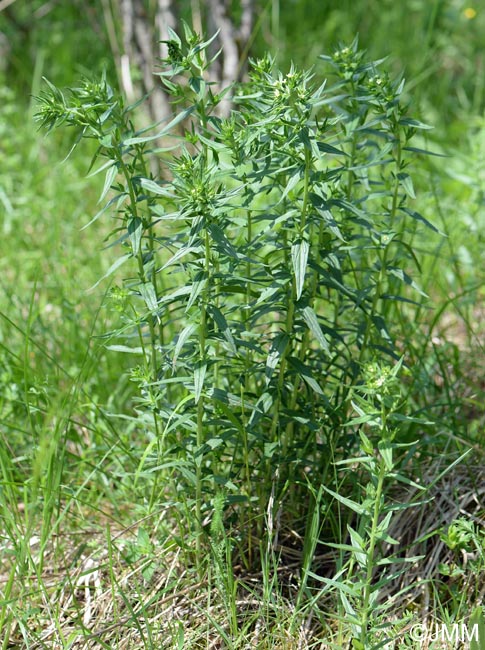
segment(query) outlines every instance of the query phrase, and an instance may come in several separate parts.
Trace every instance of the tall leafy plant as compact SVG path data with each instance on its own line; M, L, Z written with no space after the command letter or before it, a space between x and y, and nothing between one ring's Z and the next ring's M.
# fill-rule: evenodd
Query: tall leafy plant
M277 70L270 56L251 64L248 82L231 88L233 108L227 119L217 111L229 95L215 92L209 80L209 44L186 27L184 39L170 31L169 58L159 76L178 111L171 123L137 130L134 124L136 106L126 106L104 79L62 92L49 83L39 98L38 119L45 128L68 125L99 144L95 158L106 177L97 219L110 212L114 218L113 234L122 253L105 275L126 276L111 292L125 319L112 350L138 354L141 362L131 373L139 388L136 418L150 438L139 464L144 477L151 476L150 506L156 504L163 490L172 491L194 517L185 519L185 532L193 531L200 570L204 525L213 494L223 487L227 503L239 508L238 531L246 530L248 543L242 545L246 561L251 561L251 530L260 536L271 487L278 500L289 497L294 514L305 508L298 478L303 477L317 485L328 478L331 459L358 446L359 438L347 427L352 388L360 382L362 364L378 357L398 357L395 348L414 298L420 291L410 272L416 261L410 244L416 225L429 225L412 206L415 195L408 167L415 148L408 144L416 130L428 127L408 117L400 101L403 81L394 82L379 72L380 62L367 62L355 43L323 58L336 70L332 81L316 82L316 73L291 69L285 74Z

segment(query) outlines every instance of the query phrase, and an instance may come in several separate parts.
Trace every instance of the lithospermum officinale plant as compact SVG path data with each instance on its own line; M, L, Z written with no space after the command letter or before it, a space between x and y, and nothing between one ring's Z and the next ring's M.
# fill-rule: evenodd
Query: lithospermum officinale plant
M150 441L139 464L152 508L167 491L194 516L180 519L184 535L193 534L199 571L203 570L202 544L214 495L222 489L234 513L234 540L239 540L240 560L248 566L254 556L253 540L261 541L270 492L275 495L275 508L292 514L292 528L303 527L309 485L332 484L332 460L348 456L359 444L359 435L348 426L351 392L361 381L361 367L378 357L398 358L394 348L413 303L406 291L421 292L408 273L416 265L410 243L417 222L427 223L409 204L415 197L408 166L409 142L416 130L428 127L407 117L400 99L403 82L394 82L379 72L380 62L367 62L355 43L323 58L334 67L336 82L316 84L313 73L292 69L286 74L277 71L270 56L250 64L249 81L230 88L232 109L228 118L220 117L219 105L228 101L229 91L216 92L209 80L208 44L187 28L184 40L171 31L170 56L158 76L173 98L175 117L168 125L135 130L135 106L125 106L104 79L62 92L49 83L39 98L38 120L47 128L68 124L98 143L99 172L107 174L98 219L110 210L115 218L113 232L122 253L107 274L126 268L124 283L111 291L124 315L113 350L139 354L141 362L131 373L140 388L136 419ZM161 171L153 174L155 159Z

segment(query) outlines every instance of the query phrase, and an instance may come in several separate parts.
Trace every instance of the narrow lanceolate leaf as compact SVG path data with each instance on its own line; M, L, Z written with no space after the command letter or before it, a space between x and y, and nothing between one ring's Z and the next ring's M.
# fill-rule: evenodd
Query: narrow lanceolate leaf
M297 300L300 299L303 289L308 258L309 250L309 243L305 240L300 240L300 241L292 245L291 253L295 278L296 296Z
M360 515L368 514L365 508L360 504L337 493L330 489L325 486L322 486L324 490L330 494L341 503L355 512Z
M428 130L433 129L433 127L424 123L421 122L415 119L409 118L402 118L399 120L399 124L403 126L407 126L415 129L419 129Z
M315 337L322 349L329 353L329 345L327 340L324 335L318 322L317 316L314 311L309 305L302 310L303 317L309 329Z
M111 167L108 170L106 174L104 185L102 192L98 201L98 204L102 202L110 188L113 182L118 170L115 162L113 162Z
M206 373L207 365L205 361L199 361L196 365L194 371L194 385L195 403L197 404L201 396L204 384L204 381Z
M429 297L404 270L400 268L392 266L388 266L386 270L389 274L397 278L402 282L412 287L419 293L423 296L427 298ZM377 322L377 319L374 320Z
M158 195L172 197L173 193L166 187L161 186L156 182L152 180L145 178L140 178L140 184L145 190Z
M219 330L222 332L228 343L232 352L235 353L237 352L235 343L234 338L226 320L224 316L220 310L216 306L211 306L210 310Z
M354 552L357 561L362 568L365 568L367 565L367 556L365 546L366 546L364 541L358 532L349 525L346 525L351 538L352 546L356 549Z
M288 195L298 184L300 180L300 172L298 168L290 178L282 195L277 204L281 204Z
M136 347L132 348L128 346L122 345L107 345L109 346L105 346L107 350L118 352L133 354L144 354L145 352L143 348L141 347Z
M400 209L407 214L412 218L416 220L421 222L429 228L442 236L446 236L445 234L419 213L411 209L404 207Z
M137 255L140 249L140 245L142 236L143 228L142 220L137 217L129 220L127 229L130 241L132 248L133 256Z
M200 251L200 247L182 247L161 267L160 272L178 261L187 254Z
M387 468L390 472L394 468L393 457L393 445L389 440L383 439L378 442L378 448L380 452Z
M107 160L103 165L87 174L86 178L90 178L100 173L115 163L114 162L113 160ZM96 155L92 162L93 165L97 157Z
M175 368L177 361L179 355L184 345L191 335L198 327L194 324L188 324L182 331L179 335L177 341L174 352L172 362L174 368Z
M139 289L142 296L148 309L152 312L156 311L158 307L158 301L154 286L151 282L147 282L140 285Z
M327 143L322 142L318 142L317 144L319 149L324 152L336 155L349 156L345 152Z
M379 524L376 530L376 539L391 545L398 545L399 541L391 537L388 532L393 514L393 511L387 513L383 520Z
M446 158L449 157L448 155L427 150L420 148L409 146L405 147L403 147L403 150L407 151L411 151L416 153L433 156Z
M125 262L133 256L129 253L119 258L112 264L108 270L93 286L88 289L88 293L89 292L95 289L102 281L110 276Z
M412 179L409 174L405 173L399 173L397 176L403 188L406 193L410 198L414 199L416 198L413 184Z
M80 229L82 231L89 227L103 215L113 204L117 203L117 208L119 208L122 204L128 197L128 194L124 193L125 194L119 194L111 198L105 205L102 209L98 211L96 215L86 224Z
M347 614L351 616L355 621L359 621L360 622L358 618L355 610L352 606L349 601L346 597L343 591L340 591L339 595L340 595L344 608Z
M269 353L267 359L265 372L268 383L280 359L283 355L288 344L289 338L287 334L283 333L279 333L274 339Z
M222 229L215 225L209 225L209 231L212 236L218 250L235 259L239 259L238 253L234 247L226 237Z
M156 135L137 137L129 138L124 141L124 145L130 145L139 144L155 140L160 138L164 136L169 133L175 126L185 119L192 113L196 106L192 106L182 112L178 115L172 120L160 131Z
M318 383L313 376L311 371L309 367L307 366L296 357L289 357L288 360L293 367L305 382L313 391L319 395L324 395L323 391Z
M196 274L193 284L188 286L189 292L189 298L186 307L186 311L188 311L196 301L202 291L205 287L207 283L207 279L205 273L202 271Z

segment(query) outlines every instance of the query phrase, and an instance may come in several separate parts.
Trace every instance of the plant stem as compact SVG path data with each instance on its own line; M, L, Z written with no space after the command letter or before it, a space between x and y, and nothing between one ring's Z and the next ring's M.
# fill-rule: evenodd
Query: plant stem
M304 180L303 199L300 216L299 231L300 240L304 238L306 225L309 196L310 178L310 173L312 158L309 150L305 148L305 157ZM283 442L284 446L283 453L285 454L288 448L291 448L294 434L294 421L290 420L287 425L286 430L286 434ZM297 375L294 382L289 407L291 411L295 409L298 397L298 390L301 383L301 378ZM308 332L306 328L300 348L299 358L303 363L305 356L309 341ZM295 283L292 290L292 318L290 323L287 322L287 332L289 336L293 328L293 313L295 308L296 288ZM311 233L309 239L311 243ZM313 301L313 296L310 305Z
M150 312L147 317L150 336L150 357L149 364L151 367L151 380L148 384L148 389L150 396L150 402L157 445L157 455L159 460L161 453L161 437L157 409L157 401L156 388L158 376L157 340L153 316ZM130 199L130 210L132 215L135 219L139 218L136 194L132 179L121 152L117 158L124 176ZM138 267L138 271L139 281L143 284L147 284L147 276L145 271L142 247L141 242L136 256ZM152 509L158 496L159 472L156 472L151 492L149 507ZM143 221L143 228L144 232L148 229ZM153 255L153 242L152 242L151 254ZM149 242L153 235L149 234ZM145 363L147 364L146 354L145 356ZM156 291L156 284L153 289Z
M205 401L203 391L199 397L197 405L197 432L196 443L198 458L196 464L196 524L197 528L196 535L196 561L200 578L202 574L202 465L201 451L204 441L204 417ZM209 291L210 269L210 263L211 257L209 233L206 227L204 236L205 250L205 256L204 265L206 285L204 292L199 331L199 363L203 364L206 360L207 315L208 295Z
M363 648L367 648L367 628L370 614L369 607L370 600L372 593L372 580L374 565L375 546L377 541L376 534L379 523L379 519L381 511L381 502L386 471L385 461L381 459L374 503L374 508L370 533L369 536L369 546L367 552L367 563L362 611L361 630L361 642Z
M378 302L381 298L383 284L385 279L390 245L388 243L384 248L380 262L380 266L377 280L374 288L371 308L366 323L366 327L362 344L360 349L359 358L359 363L362 363L365 354L367 350L372 327L372 319L377 310L377 306ZM389 227L391 230L396 218L399 195L399 181L398 174L401 167L402 147L399 134L396 135L397 141L397 152L395 161L396 165L396 178L392 198L391 207L389 213Z

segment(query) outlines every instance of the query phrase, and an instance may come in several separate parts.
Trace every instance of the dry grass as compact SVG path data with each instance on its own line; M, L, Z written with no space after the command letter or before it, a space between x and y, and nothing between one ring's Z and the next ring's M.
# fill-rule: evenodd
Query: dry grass
M274 592L270 598L263 597L262 574L238 575L239 587L235 601L240 633L237 639L230 635L227 605L214 583L198 581L192 569L186 566L179 547L152 539L152 553L131 563L127 561L128 550L135 541L139 523L124 528L106 521L88 524L84 519L84 529L79 530L79 520L75 519L76 531L67 524L63 532L52 537L41 555L39 537L32 537L30 543L29 572L17 567L19 577L9 607L11 624L5 649L100 650L106 648L121 650L189 648L218 648L299 650L334 647L328 637L336 626L329 614L334 606L329 598L319 601L320 614L302 612L297 618L299 624L290 626L295 616L296 588L287 587ZM476 565L478 556L463 553L457 556L442 541L439 532L460 516L471 518L482 531L485 509L485 469L479 465L459 466L434 484L423 504L396 514L389 534L399 540L405 556L425 555L423 560L412 563L385 598L395 598L394 612L413 612L413 620L429 623L439 617L439 600L458 590L469 608L482 604L485 591L485 574L483 569L464 572L460 578L446 578L440 575L440 563L461 564L465 569ZM281 559L276 584L281 585L297 572L298 551L286 552L284 544L275 551ZM5 544L2 553L2 592L12 568L11 546ZM438 459L421 478L422 485L433 484L446 466ZM331 554L324 554L314 559L320 574L332 577ZM421 499L416 489L402 497L408 501Z

